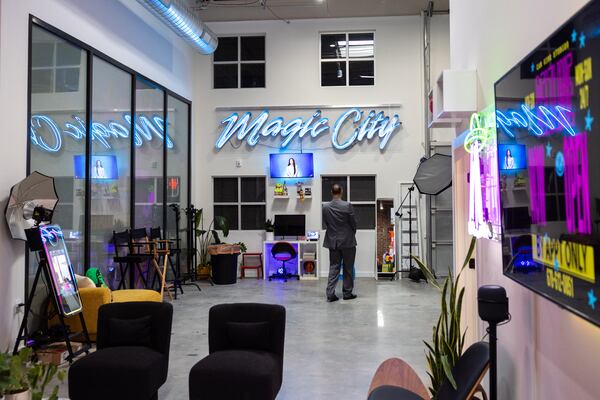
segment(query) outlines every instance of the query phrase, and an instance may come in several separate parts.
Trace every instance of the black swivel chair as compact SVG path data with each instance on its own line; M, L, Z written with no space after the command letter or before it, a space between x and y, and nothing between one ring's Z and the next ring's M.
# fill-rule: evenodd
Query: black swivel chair
M294 247L290 243L282 241L274 244L271 249L271 253L273 258L277 261L282 261L282 266L278 270L278 272L270 275L269 278L269 282L273 279L283 279L286 283L288 279L294 278L299 279L299 274L289 273L286 268L286 262L294 259L297 257L297 253Z
M107 399L118 400L148 400L157 399L157 391L167 378L173 309L171 303L147 302L108 303L100 307L98 315L97 351L78 360L70 367L68 380L70 400L103 400Z
M271 400L275 399L282 385L284 344L286 312L284 307L276 305L249 303L225 304L213 306L209 312L209 355L194 365L189 374L189 388L190 400L214 400L233 399L256 400Z
M430 400L424 384L420 380L412 368L400 360L396 359L390 359L383 363L379 368L373 380L368 400ZM446 378L442 384L438 393L437 400L471 400L474 394L480 391L479 385L489 367L490 359L489 344L485 342L476 342L467 349L459 358L452 369L453 376L457 385L456 391ZM389 371L394 363L402 365L395 374L400 378L406 382L385 382L385 379L390 377ZM378 379L378 372L388 370L387 374L382 372L382 379ZM486 400L485 393L481 392Z

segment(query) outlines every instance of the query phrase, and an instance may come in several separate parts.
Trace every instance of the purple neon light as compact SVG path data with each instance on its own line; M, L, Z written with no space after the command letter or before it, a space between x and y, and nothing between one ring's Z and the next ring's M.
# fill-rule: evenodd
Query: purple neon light
M571 74L573 63L573 53L569 52L566 55L550 65L536 76L535 81L535 99L538 117L544 117L541 113L539 106L561 106L572 110L572 100L574 97L574 85ZM566 117L570 126L575 126L575 113L567 113ZM546 131L545 134L548 135L559 131L561 127L556 125L556 128Z
M566 220L568 232L573 233L591 234L591 222L589 188L588 160L587 143L587 134L583 133L573 137L564 136L564 147L565 169L564 177L565 183Z
M544 178L544 171L545 149L543 145L538 145L528 149L528 164L530 191L530 199L532 223L540 225L546 225L546 202Z

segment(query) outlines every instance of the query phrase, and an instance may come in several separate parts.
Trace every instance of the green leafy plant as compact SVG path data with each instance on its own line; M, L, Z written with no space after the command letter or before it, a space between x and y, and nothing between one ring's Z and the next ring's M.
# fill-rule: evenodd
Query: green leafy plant
M213 243L220 244L221 242L218 231L222 231L224 237L227 237L229 233L229 224L226 218L222 216L215 216L206 229L204 229L203 210L199 208L196 212L194 219L194 226L195 236L198 246L197 246L199 257L199 265L208 265L209 261L209 257L208 246Z
M274 225L270 219L267 219L265 222L264 227L266 232L274 232Z
M245 243L243 242L237 242L239 243L235 243L235 244L240 246L240 251L241 253L245 253L247 251L247 247Z
M452 373L452 369L459 358L462 354L465 340L466 329L461 332L460 319L461 321L462 304L465 288L459 288L459 280L462 273L472 256L476 245L476 238L472 237L468 252L462 266L455 278L451 270L441 286L438 283L431 269L421 260L416 256L412 256L430 284L441 291L441 308L440 315L434 328L431 342L424 341L427 348L426 356L428 367L428 372L431 382L429 389L432 399L436 399L439 390L444 379L448 379L453 388L457 390L457 385Z
M31 388L32 400L41 400L44 396L46 389L55 377L61 382L65 379L65 370L59 371L56 365L32 361L32 348L23 348L15 355L5 352L0 354L0 396L19 393L26 391ZM58 394L59 386L55 384L48 398L50 400L58 400Z

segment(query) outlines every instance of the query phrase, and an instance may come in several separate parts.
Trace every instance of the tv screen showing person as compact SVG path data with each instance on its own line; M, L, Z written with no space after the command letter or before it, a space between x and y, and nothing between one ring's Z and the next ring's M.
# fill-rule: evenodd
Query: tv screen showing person
M519 170L527 168L527 164L525 146L518 144L499 144L498 147L498 153L499 169L506 172Z
M271 178L310 178L314 177L313 153L283 153L281 154L270 154L270 174Z

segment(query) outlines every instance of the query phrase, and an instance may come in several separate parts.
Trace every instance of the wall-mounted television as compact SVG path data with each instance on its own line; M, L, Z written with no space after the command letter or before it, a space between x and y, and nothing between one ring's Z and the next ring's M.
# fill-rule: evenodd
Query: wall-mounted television
M278 153L276 154L270 154L270 178L313 178L314 174L313 153Z
M595 324L600 325L600 135L600 37L600 0L589 3L564 24L496 82L495 89L499 183L501 194L503 272L508 277L561 306Z
M499 169L505 171L515 171L527 168L526 155L526 146L521 144L498 144L498 153Z
M117 160L115 155L92 155L91 179L110 180L118 179L118 175ZM74 155L74 175L76 179L85 179L85 155Z
M274 236L281 237L306 236L306 218L304 214L282 214L274 216Z

